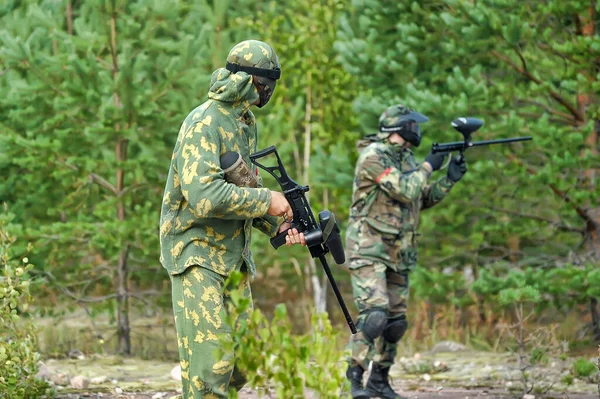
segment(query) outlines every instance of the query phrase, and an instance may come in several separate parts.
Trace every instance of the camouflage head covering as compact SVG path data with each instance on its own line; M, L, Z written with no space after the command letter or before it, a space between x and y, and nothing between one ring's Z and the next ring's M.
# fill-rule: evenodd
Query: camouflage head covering
M280 68L279 60L273 48L269 45L261 41L253 40L246 40L235 45L230 51L227 57L227 63L234 64L244 67L251 67L269 70L279 70ZM280 77L273 76L274 80Z
M235 45L230 51L227 57L226 68L235 74L239 71L245 72L256 77L258 82L257 88L260 95L259 107L264 106L270 99L276 87L276 80L280 79L281 73L280 66L278 57L273 48L267 44L263 42L255 40L246 40Z
M413 110L407 106L402 104L397 104L387 108L381 115L379 119L379 131L377 134L377 138L381 139L385 139L392 133L398 132L399 134L403 129L404 125L408 122L413 121L417 123L423 123L429 120L426 116Z

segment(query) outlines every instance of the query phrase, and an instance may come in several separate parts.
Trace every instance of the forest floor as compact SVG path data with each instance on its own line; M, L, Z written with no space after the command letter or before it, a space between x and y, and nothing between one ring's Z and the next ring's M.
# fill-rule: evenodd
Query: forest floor
M523 390L520 380L521 374L516 366L515 355L465 350L454 352L417 354L411 358L400 357L390 373L393 386L407 397L423 399L436 398L464 399L473 398L523 398ZM170 362L110 356L81 357L80 359L46 359L44 370L66 381L75 376L85 376L91 383L87 389L75 389L57 385L58 398L73 398L166 399L176 394L180 385L171 375L176 363ZM566 359L563 364L552 363L545 367L528 370L529 374L536 382L530 398L600 398L597 376L587 379L574 378L567 387L564 382L571 359ZM275 393L261 395L247 387L240 392L240 399L275 398ZM544 395L539 391L553 382L552 389ZM320 396L308 393L305 398L317 398Z

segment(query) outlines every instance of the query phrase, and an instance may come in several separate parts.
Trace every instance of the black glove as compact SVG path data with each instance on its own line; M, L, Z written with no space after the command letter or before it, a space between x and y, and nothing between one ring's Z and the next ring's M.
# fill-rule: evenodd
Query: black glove
M443 164L444 160L445 160L446 154L442 152L437 152L439 153L430 153L426 156L425 161L429 163L432 167L433 171L438 170L440 169Z
M466 161L464 157L459 158L453 158L448 166L447 175L448 178L455 183L459 181L464 175L468 170Z

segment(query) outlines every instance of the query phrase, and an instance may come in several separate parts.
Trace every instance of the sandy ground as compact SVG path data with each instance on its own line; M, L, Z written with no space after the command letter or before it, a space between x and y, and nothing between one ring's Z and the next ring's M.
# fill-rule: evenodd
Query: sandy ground
M392 384L397 391L411 399L424 399L443 398L456 399L485 398L523 398L523 393L519 383L520 373L514 366L514 356L508 354L467 351L455 353L427 353L408 358L399 358L390 373ZM166 399L177 393L180 383L171 377L171 372L176 363L125 358L95 356L91 358L79 359L50 359L45 362L48 372L63 375L66 381L75 376L83 376L90 379L103 379L101 383L92 383L86 390L77 390L64 386L58 389L58 398L67 399L91 398L148 399ZM565 385L560 382L571 364L569 360L563 365L551 364L545 369L536 370L538 385L542 385L547 380L556 381L550 394L535 396L536 399L546 398L599 399L598 386L595 380L574 379L570 385ZM238 396L242 399L275 398L275 394L267 395L260 395L248 388L244 388ZM318 399L319 395L307 394L306 399ZM347 394L341 398L350 398Z

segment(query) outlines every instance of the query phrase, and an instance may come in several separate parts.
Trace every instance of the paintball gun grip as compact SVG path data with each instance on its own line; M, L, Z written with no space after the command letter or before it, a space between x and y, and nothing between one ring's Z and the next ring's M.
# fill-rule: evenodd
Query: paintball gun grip
M286 236L287 236L290 229L286 229L286 230L280 233L279 233L274 237L270 239L270 241L274 249L277 249L283 245L286 244Z

